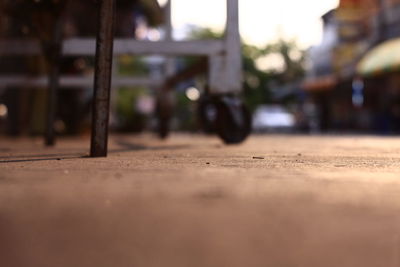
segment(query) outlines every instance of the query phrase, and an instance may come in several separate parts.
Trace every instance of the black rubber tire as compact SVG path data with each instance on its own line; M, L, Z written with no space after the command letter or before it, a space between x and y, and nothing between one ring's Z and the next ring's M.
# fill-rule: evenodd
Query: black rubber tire
M161 103L161 101L157 100L156 110L157 126L156 130L158 135L160 139L165 139L169 136L170 132L170 123L172 116L172 108L167 105L164 104L166 103Z
M164 119L159 117L158 122L158 127L157 132L160 139L166 139L169 135L170 133L169 120Z
M251 114L240 99L234 96L224 96L216 101L217 112L216 121L216 131L219 137L227 144L237 144L241 143L248 137L251 132Z

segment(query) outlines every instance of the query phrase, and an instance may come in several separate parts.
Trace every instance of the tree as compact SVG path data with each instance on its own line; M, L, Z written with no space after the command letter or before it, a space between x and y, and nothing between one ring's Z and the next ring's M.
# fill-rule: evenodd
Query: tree
M281 39L273 43L268 44L263 47L259 47L242 42L242 57L244 78L243 85L243 94L244 100L250 109L254 110L258 105L268 103L274 101L272 91L280 87L284 87L289 84L298 83L302 80L305 72L304 66L305 62L305 52L299 48L295 41L291 40L285 40ZM222 37L222 33L214 31L210 29L194 28L188 37L191 39L218 39ZM271 55L281 59L280 62L276 62L281 65L273 67L274 63L270 59ZM270 68L263 68L262 61L270 63Z

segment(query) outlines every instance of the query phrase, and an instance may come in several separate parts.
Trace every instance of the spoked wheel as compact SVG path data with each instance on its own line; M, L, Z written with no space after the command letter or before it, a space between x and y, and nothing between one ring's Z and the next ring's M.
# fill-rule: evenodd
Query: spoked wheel
M247 138L251 131L251 117L250 113L243 103L238 97L232 96L223 96L218 98L215 102L216 111L216 118L215 123L216 131L219 137L227 144L238 144L242 142Z

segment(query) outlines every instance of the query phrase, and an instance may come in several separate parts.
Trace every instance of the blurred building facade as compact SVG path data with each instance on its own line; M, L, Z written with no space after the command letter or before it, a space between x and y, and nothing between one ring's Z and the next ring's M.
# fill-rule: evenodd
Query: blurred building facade
M321 130L364 131L382 133L399 133L400 103L400 79L395 67L387 68L378 64L374 66L376 70L373 75L366 75L358 70L360 62L371 56L371 52L377 47L384 45L389 41L397 40L400 35L400 0L341 0L338 7L322 16L323 24L323 38L321 43L309 50L310 64L306 79L303 84L303 89L307 92L318 111L319 123ZM390 55L391 51L385 53Z

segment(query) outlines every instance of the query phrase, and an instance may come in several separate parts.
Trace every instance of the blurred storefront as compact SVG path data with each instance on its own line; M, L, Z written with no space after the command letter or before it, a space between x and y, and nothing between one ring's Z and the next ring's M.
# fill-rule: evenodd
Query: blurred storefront
M392 41L400 35L400 0L341 0L338 8L329 12L322 17L324 24L324 35L321 44L311 49L309 53L311 65L303 87L318 108L321 130L365 131L383 133L394 133L399 131L398 123L400 116L400 111L398 100L400 100L400 76L398 72L400 66L396 51L400 49L400 41ZM379 45L380 53L373 52ZM366 60L368 60L368 67L366 67Z

